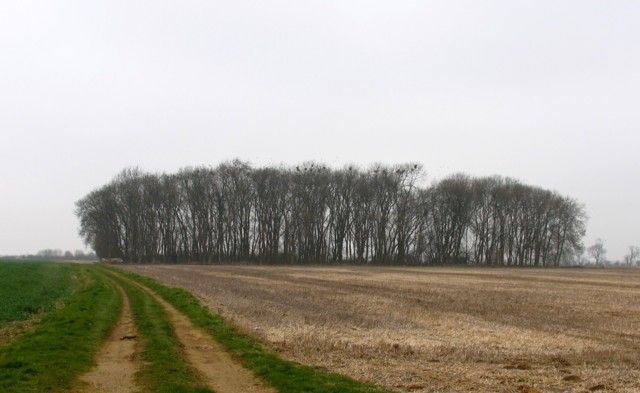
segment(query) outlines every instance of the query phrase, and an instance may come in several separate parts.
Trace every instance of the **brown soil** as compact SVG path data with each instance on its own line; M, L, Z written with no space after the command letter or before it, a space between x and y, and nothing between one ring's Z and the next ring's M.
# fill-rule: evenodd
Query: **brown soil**
M166 311L177 337L183 348L187 361L200 375L206 385L219 393L276 393L273 389L267 386L239 363L203 330L197 327L184 315L149 289L142 287L158 301Z
M33 329L37 324L39 319L39 315L29 320L23 321L14 321L10 322L6 325L0 329L0 348L8 345L15 339L19 336Z
M137 333L128 297L122 288L117 287L123 300L123 308L119 319L104 345L95 358L96 367L88 373L80 377L80 381L85 385L79 390L84 392L109 393L124 393L137 391L134 376L139 369L141 364L136 355L137 351Z

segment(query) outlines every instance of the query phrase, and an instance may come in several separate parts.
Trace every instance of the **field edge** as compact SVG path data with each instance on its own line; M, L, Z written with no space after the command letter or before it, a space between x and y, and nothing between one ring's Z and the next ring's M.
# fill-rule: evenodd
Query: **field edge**
M229 352L238 358L245 367L253 371L257 377L261 378L270 384L281 393L297 393L301 391L312 393L392 393L390 391L378 386L364 383L343 375L321 371L298 363L282 359L275 354L267 352L258 340L244 333L236 326L226 321L219 315L215 314L205 306L192 294L184 289L167 286L154 279L123 270L117 268L117 272L150 288L165 300L190 318L194 324L203 329L226 348Z

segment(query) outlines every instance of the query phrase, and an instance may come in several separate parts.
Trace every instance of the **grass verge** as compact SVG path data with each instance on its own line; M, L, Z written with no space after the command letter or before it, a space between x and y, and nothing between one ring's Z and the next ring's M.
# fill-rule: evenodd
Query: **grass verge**
M93 357L110 328L117 319L120 309L120 299L115 287L93 269L79 265L67 265L69 269L73 269L77 280L78 288L69 298L64 307L45 315L35 329L17 338L9 345L0 350L0 389L3 393L24 392L64 392L69 391L76 376L90 369L93 364Z
M177 309L189 317L193 323L207 331L230 352L238 356L245 367L254 371L256 375L269 383L281 393L298 393L302 392L317 393L389 393L382 388L359 382L342 375L319 371L310 367L284 360L273 354L266 352L257 340L241 332L233 325L224 321L222 317L211 313L206 307L202 306L196 298L186 290L168 287L150 278L119 270L119 273L153 290Z
M161 305L147 293L130 281L118 275L109 274L111 278L121 285L129 298L140 340L143 365L141 370L137 376L138 380L146 391L158 393L213 393L211 389L206 388L198 378L197 374L183 361L183 357L180 351L180 346L168 318Z

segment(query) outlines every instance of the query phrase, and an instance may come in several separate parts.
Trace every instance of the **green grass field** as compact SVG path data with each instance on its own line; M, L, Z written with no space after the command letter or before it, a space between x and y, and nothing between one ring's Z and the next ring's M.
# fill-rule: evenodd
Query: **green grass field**
M0 349L0 391L7 393L18 392L57 392L70 391L77 376L93 367L93 358L110 328L115 322L119 314L120 300L116 288L103 276L90 267L78 265L61 265L52 264L11 266L12 278L17 281L11 284L15 288L21 288L22 295L29 299L32 290L36 299L49 299L38 303L35 299L31 303L33 312L50 309L51 311L43 315L35 328L19 336L8 345ZM54 284L56 277L62 281L71 280L72 284ZM65 298L64 306L53 308L53 304Z
M35 314L51 311L56 305L65 301L74 289L73 270L69 265L40 262L0 262L0 328L12 321L23 321L29 319Z

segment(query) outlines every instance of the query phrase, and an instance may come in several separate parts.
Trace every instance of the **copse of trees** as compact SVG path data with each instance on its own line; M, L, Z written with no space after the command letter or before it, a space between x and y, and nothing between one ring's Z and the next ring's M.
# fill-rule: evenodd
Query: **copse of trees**
M394 166L376 165L366 170L350 166L337 170L313 162L291 167L272 167L254 168L247 163L236 160L214 167L185 168L174 174L150 174L135 168L125 169L108 184L90 193L76 203L76 213L80 221L80 234L101 258L121 258L130 263L155 262L198 262L203 263L243 261L296 264L319 263L432 264L466 264L522 266L557 266L581 254L586 218L582 205L575 200L544 189L523 184L513 179L498 177L475 178L464 174L455 174L427 187L419 186L423 167L414 163Z

